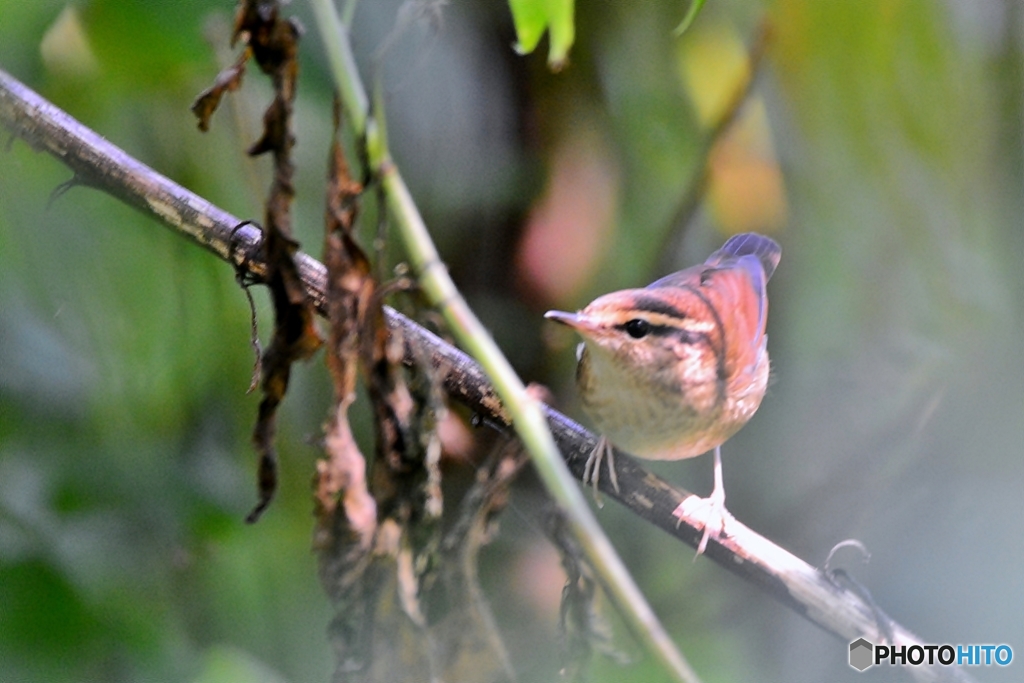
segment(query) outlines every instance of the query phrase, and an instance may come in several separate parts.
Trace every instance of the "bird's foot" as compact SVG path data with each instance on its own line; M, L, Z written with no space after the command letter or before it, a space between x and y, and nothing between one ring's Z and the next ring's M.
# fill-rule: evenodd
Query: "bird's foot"
M603 502L598 494L598 490L602 461L606 462L613 489L618 493L619 489L614 461L614 450L612 444L602 435L585 463L582 482L592 486L595 503L600 507L603 507Z
M694 559L704 553L709 539L713 537L717 540L730 535L728 529L729 524L736 520L724 506L724 495L717 495L716 491L706 498L702 498L696 495L691 495L684 499L672 513L678 520L677 525L684 520L697 522L699 526L703 526L703 534Z

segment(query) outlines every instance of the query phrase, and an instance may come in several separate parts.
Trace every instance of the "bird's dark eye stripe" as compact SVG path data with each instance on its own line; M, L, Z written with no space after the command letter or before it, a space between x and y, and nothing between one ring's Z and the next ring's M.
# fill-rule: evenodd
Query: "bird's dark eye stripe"
M624 331L635 337L655 335L666 336L680 330L677 328L666 325L654 325L642 319L633 319L629 321L615 326L619 330ZM635 332L639 331L641 326L636 323L642 323L642 334L637 335Z
M642 337L649 337L653 336L665 338L675 338L681 343L686 344L709 343L710 339L706 333L698 333L692 332L683 328L669 325L656 325L648 324L646 332ZM617 329L633 336L627 329L628 322L615 326Z
M688 317L685 312L657 297L653 297L639 296L633 303L634 308L640 311L660 314L680 319Z

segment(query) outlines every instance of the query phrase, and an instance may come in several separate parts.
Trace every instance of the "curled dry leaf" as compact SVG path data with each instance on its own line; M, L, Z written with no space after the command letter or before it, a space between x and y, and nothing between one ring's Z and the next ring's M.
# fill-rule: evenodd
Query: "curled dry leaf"
M211 116L224 93L239 88L247 59L253 57L263 72L271 76L275 96L264 115L264 130L260 139L250 150L250 154L272 153L274 163L274 174L266 205L262 244L266 270L264 282L270 291L274 310L275 322L271 340L261 359L262 378L260 384L263 394L253 435L253 443L258 455L258 502L247 518L247 522L255 522L271 502L277 486L277 457L274 443L276 412L287 391L291 364L312 354L322 343L314 322L314 308L302 285L294 258L299 246L292 237L290 207L293 194L291 152L294 140L291 130L292 113L298 75L297 48L301 32L294 22L279 18L277 2L242 0L237 8L233 43L240 38L245 44L245 50L236 63L219 74L213 85L198 97L192 107L201 129L207 130Z
M211 86L199 94L191 106L191 110L198 120L198 128L204 132L208 131L211 117L218 107L225 92L236 91L241 85L245 71L245 65L250 55L249 51L245 49L236 62L219 73Z
M376 287L368 257L351 236L362 186L351 179L340 143L336 137L332 144L327 192L325 258L328 274L326 305L330 328L326 361L334 387L334 409L326 426L325 459L319 462L316 487L317 547L337 553L338 544L347 545L354 539L357 548L365 551L370 547L376 527L376 503L368 490L365 459L352 437L347 411L354 400L359 366L361 341L368 308L373 304ZM336 515L338 496L342 495L343 515Z

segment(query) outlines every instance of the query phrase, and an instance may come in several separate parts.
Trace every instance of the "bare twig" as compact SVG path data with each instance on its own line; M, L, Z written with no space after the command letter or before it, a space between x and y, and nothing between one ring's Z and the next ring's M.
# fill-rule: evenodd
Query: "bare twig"
M231 235L239 220L124 153L0 69L0 124L36 149L47 152L72 169L79 184L97 188L147 214L217 255L260 278L265 272L256 228L246 227ZM885 640L874 611L856 592L837 585L820 571L741 524L730 526L731 537L709 542L705 556L762 589L788 607L845 642L862 637L879 644ZM508 426L508 416L481 368L468 356L394 310L384 308L389 327L400 330L406 345L406 358L428 358L448 395L494 422ZM617 493L605 480L600 484L604 494L671 535L696 548L703 530L684 521L678 525L671 513L690 493L662 481L625 454L617 454L616 464L620 489ZM546 417L568 467L575 477L581 478L587 458L597 444L597 437L555 410L545 407ZM296 256L303 284L322 313L327 274L322 264L300 252ZM907 667L916 680L968 682L974 679L955 666ZM920 640L900 624L889 623L895 646L921 644Z

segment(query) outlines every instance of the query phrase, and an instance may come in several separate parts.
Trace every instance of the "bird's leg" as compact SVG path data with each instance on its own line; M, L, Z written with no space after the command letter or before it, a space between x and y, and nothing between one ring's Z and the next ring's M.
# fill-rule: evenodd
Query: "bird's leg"
M702 523L704 531L697 549L697 556L703 554L705 550L710 537L718 538L723 534L728 535L726 528L729 522L734 519L725 507L725 495L723 482L720 446L714 449L714 486L710 495L706 498L701 498L695 495L691 495L682 501L672 514L681 521L683 517L688 517Z
M583 477L583 484L592 484L595 501L599 507L603 505L598 493L601 465L603 460L607 462L610 480L614 489L618 494L619 488L614 461L614 450L612 445L603 434L585 463Z

